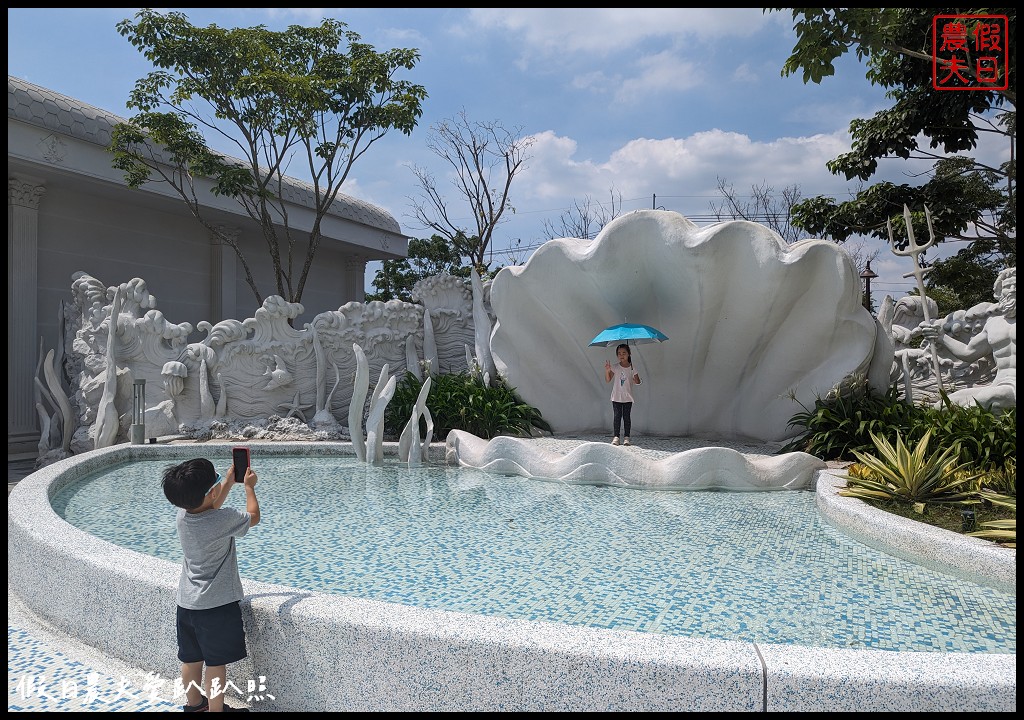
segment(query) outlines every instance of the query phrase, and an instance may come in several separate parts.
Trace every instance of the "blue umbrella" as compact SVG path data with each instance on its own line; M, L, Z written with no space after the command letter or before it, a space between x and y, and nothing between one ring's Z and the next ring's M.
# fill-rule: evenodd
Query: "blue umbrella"
M602 331L590 342L590 346L610 346L622 343L633 345L666 341L668 337L658 330L648 325L629 323L623 323L609 327Z

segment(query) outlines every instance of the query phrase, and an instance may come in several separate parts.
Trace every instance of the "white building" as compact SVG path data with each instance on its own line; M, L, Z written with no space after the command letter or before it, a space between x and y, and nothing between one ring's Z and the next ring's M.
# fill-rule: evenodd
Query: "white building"
M107 148L113 126L124 118L9 75L8 112L8 439L9 453L35 452L39 436L33 389L41 338L44 352L57 346L60 303L70 300L72 274L82 270L111 286L142 277L168 320L175 323L251 318L258 305L231 248L214 242L209 233L190 215L183 201L170 189L153 183L137 190L126 186L122 172L114 169ZM324 235L302 297L305 313L296 320L299 326L319 313L364 298L366 262L406 257L408 240L392 215L366 202L341 194L321 227ZM263 294L275 293L271 264L259 228L232 199L208 195L201 199L217 222L235 232ZM292 182L289 213L293 228L308 229L313 224L312 194L306 183Z

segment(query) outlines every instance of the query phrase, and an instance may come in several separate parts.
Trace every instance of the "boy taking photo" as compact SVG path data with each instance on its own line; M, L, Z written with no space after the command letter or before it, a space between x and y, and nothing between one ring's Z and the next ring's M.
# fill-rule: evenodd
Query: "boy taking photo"
M183 553L183 563L176 595L178 658L182 664L182 682L186 691L185 712L248 711L244 708L234 708L223 703L228 665L247 657L240 604L244 595L238 570L235 539L243 536L260 521L260 510L255 491L257 476L249 466L245 472L246 511L222 507L235 483L233 466L228 469L224 483L209 459L197 458L166 468L162 478L163 491L168 500L178 508L176 526Z

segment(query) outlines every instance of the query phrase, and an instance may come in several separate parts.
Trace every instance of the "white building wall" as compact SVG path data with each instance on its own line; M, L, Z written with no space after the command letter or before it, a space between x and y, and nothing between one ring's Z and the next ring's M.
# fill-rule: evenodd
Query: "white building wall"
M9 75L8 160L9 385L21 389L8 395L8 453L31 452L39 436L32 386L42 336L44 353L60 343L58 324L60 303L71 299L72 274L82 270L109 286L142 277L167 320L176 324L251 318L259 306L231 249L216 247L208 230L192 217L182 200L164 185L152 183L137 191L125 187L122 173L112 168L108 145L112 124L121 118ZM381 209L352 197L340 196L322 225L324 234L301 299L305 310L295 323L299 328L318 314L364 297L365 262L405 256L408 242L394 218ZM272 266L260 228L230 198L201 195L209 220L235 229L263 297L277 293ZM287 190L291 218L300 235L313 225L311 191L296 180ZM299 247L292 269L297 276L304 262L304 247Z

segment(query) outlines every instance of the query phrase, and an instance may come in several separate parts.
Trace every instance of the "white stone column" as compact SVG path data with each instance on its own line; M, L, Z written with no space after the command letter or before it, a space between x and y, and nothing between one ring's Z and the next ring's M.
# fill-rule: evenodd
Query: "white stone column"
M351 259L345 261L344 266L343 283L343 287L341 288L342 298L339 306L347 302L353 301L362 302L365 300L365 280L366 260Z
M214 324L226 319L242 319L237 312L238 258L235 250L216 235L211 235L211 267L210 280L211 302L210 306L211 312L210 321ZM218 230L237 242L240 232L239 227L217 226Z
M9 176L8 201L8 433L9 454L35 450L39 439L38 419L34 406L33 378L39 341L37 307L38 279L38 208L45 189L39 180Z

